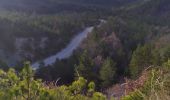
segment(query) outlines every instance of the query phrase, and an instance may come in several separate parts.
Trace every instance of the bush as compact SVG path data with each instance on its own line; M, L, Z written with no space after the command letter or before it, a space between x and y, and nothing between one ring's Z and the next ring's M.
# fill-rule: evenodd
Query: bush
M56 86L56 84L54 83L50 83L49 85L44 83L40 80L38 79L34 79L34 72L30 66L29 62L25 63L23 70L19 73L17 72L13 69L12 68L8 71L6 72L2 70L0 70L0 100L92 100L106 100L106 96L99 92L95 92L95 86L94 82L87 83L87 80L82 77L80 77L69 86Z
M169 100L170 96L170 76L169 71L170 73L169 64L170 66L169 61L165 63L161 66L163 67L156 67L149 71L149 74L148 79L144 85L144 86L136 90L130 94L122 98L122 100Z

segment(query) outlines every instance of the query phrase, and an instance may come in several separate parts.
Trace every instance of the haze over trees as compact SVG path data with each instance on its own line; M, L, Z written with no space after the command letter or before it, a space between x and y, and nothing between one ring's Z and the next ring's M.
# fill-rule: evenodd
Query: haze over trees
M24 100L30 100L34 99L39 100L57 100L79 100L80 98L83 100L103 100L115 98L120 98L123 100L145 100L159 98L158 100L168 100L169 96L169 87L170 47L170 0L28 0L0 0L0 68L3 70L0 70L0 99L11 100L19 99ZM74 36L75 36L84 29L90 26L94 26L94 28L83 41L68 59L56 59L55 63L47 66L42 62L45 58L55 54L67 46ZM31 68L30 64L22 64L26 61L33 63L37 61L41 61L40 68L34 71ZM127 82L125 87L119 88L124 92L122 93L115 92L116 90L110 92L106 91L118 86L125 83ZM128 88L129 84L133 86Z

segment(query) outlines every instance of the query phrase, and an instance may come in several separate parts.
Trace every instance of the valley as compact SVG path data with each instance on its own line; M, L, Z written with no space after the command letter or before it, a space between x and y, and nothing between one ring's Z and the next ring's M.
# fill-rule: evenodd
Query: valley
M170 2L169 0L28 0L0 0L0 99L5 100L88 100L169 100L169 84L170 80L169 76L170 68Z

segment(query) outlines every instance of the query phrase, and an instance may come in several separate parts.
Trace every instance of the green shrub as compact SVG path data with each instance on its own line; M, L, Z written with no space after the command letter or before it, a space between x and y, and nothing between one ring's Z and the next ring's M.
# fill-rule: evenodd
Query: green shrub
M17 72L13 69L8 69L10 70L6 72L2 70L0 70L0 100L106 100L106 96L101 93L97 92L95 92L95 83L93 82L87 83L87 80L82 77L80 77L69 86L57 86L53 84L52 85L48 85L44 84L41 80L37 79L34 79L34 72L30 66L29 62L25 63L23 70L19 73Z

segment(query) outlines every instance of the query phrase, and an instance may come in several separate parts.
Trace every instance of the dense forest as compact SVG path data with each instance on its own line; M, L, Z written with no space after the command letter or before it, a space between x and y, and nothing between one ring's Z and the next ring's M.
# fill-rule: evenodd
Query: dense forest
M169 85L170 79L169 75L170 69L170 0L35 0L26 1L22 0L13 0L11 3L10 0L2 0L0 3L0 69L0 97L4 100L75 100L100 100L113 99L130 100L169 100ZM45 65L43 59L53 55L65 48L74 37L85 28L93 25L93 29L74 52L71 56L65 59L56 59L55 63L50 65ZM38 61L40 62L39 68L33 71L31 64ZM31 63L25 62L30 61Z

